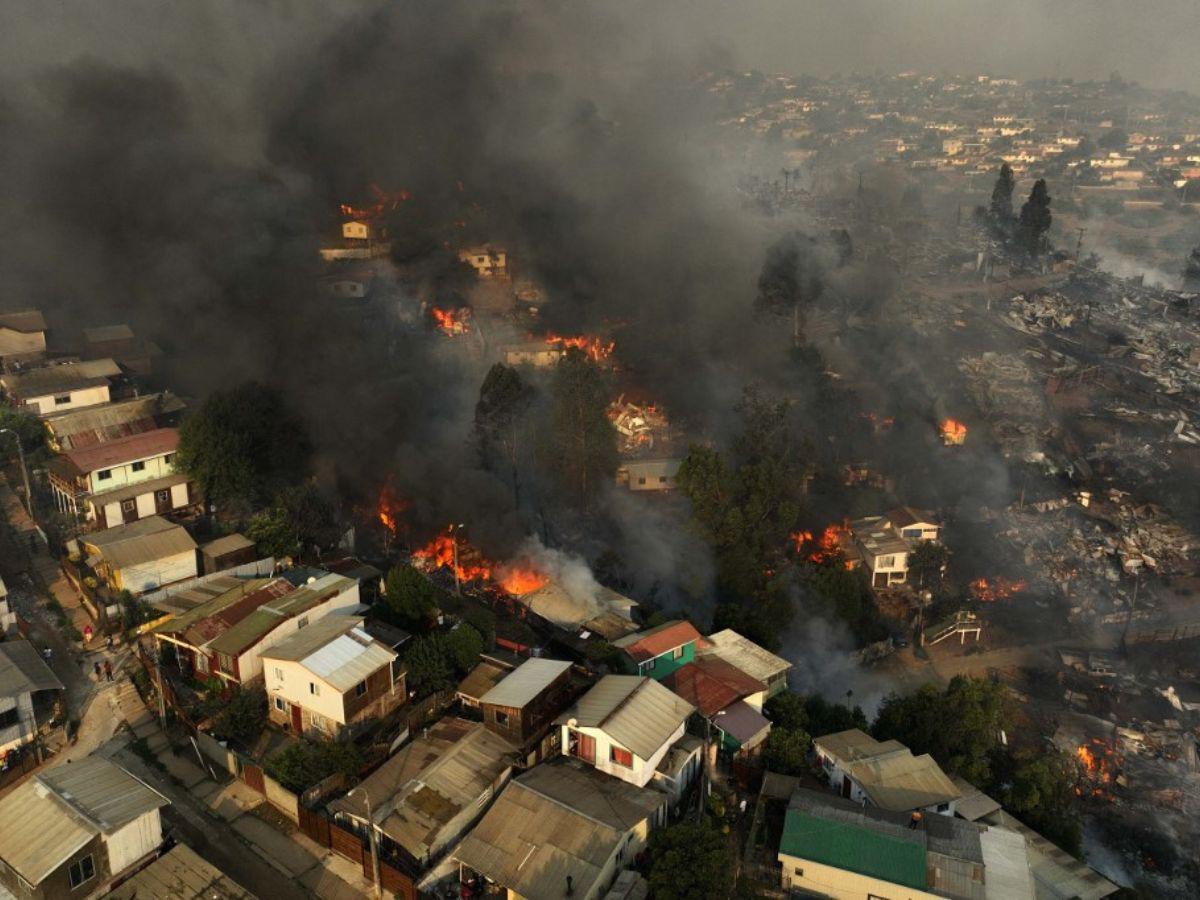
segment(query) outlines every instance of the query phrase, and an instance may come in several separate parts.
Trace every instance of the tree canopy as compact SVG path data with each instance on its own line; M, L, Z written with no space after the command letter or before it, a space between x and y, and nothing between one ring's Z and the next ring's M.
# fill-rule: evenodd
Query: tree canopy
M564 490L578 502L587 503L601 487L613 479L618 463L617 434L607 415L610 392L606 374L582 352L570 350L556 366L551 386L551 403L540 447L542 461Z
M246 751L255 743L265 726L267 719L267 698L264 690L260 687L235 690L222 704L212 724L212 735L220 740L229 742Z
M1015 180L1013 171L1009 163L1004 163L1001 168L991 196L989 211L989 216L994 227L1003 233L1008 233L1011 229L1013 218L1013 194L1015 186Z
M269 775L290 791L299 794L332 775L340 773L349 777L358 775L363 765L362 753L354 742L332 741L315 742L302 740L267 759L264 769Z
M515 368L497 362L489 371L481 387L474 415L474 431L481 462L484 468L501 475L510 481L515 497L519 491L519 479L520 461L526 450L529 412L533 402L534 392Z
M1029 198L1023 206L1019 218L1019 231L1024 248L1032 256L1039 256L1047 246L1048 235L1052 222L1052 216L1050 208L1051 201L1045 179L1038 179L1033 186Z
M450 687L476 664L484 645L483 638L475 628L468 624L462 624L448 632L434 632L411 640L405 655L405 661L408 668L408 686L421 694L427 694Z
M653 830L648 841L650 893L658 900L722 900L730 895L732 887L733 863L729 840L711 825L686 822Z
M305 484L282 489L276 495L270 507L251 517L245 529L246 536L255 542L260 553L279 557L300 554L307 548L315 547L322 548L333 544L339 535L334 508L313 484Z
M426 577L410 565L402 564L394 567L387 574L381 612L387 621L409 630L424 630L436 615L444 593Z
M311 446L303 424L288 406L278 389L255 382L249 382L230 389L213 392L181 426L175 465L194 479L207 500L216 503L238 503L253 508L266 502L282 489L302 481L307 472Z

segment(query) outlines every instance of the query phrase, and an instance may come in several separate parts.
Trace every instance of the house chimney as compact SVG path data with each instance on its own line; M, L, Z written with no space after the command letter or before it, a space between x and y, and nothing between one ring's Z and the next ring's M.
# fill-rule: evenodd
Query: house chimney
M566 891L566 896L573 896L573 877L567 874L566 879L567 884Z

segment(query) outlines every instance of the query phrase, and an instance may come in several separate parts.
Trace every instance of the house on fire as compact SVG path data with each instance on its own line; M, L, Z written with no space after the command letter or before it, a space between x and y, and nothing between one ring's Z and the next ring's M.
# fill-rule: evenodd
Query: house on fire
M17 362L34 359L46 351L46 323L41 312L33 309L0 313L0 358L6 362Z
M117 526L155 515L184 515L193 512L200 504L198 492L186 475L173 468L179 433L173 428L161 428L62 453L48 462L49 482L59 511L73 515L79 515L103 528Z
M686 722L695 710L692 705L652 679L640 676L608 675L603 678L556 720L559 726L562 754L579 759L588 765L638 787L644 787L656 779L658 767L675 743L685 736Z
M31 643L25 640L9 640L0 643L0 760L5 759L9 753L20 753L22 748L36 738L39 729L53 718L59 710L64 710L64 687Z
M338 823L364 835L368 826L366 797L369 801L381 852L386 856L398 856L419 868L428 866L459 838L482 815L493 798L511 778L517 748L481 724L447 717L426 730L423 734L399 749L349 794L328 805Z
M0 800L0 886L13 896L41 900L64 898L94 898L106 895L110 887L153 859L164 841L160 810L169 804L167 798L109 760L93 755L34 775Z
M830 787L849 800L894 812L909 812L918 809L951 817L955 814L955 805L962 792L929 755L914 756L908 748L893 739L881 743L857 728L813 739L813 747L822 768L828 777Z
M687 620L673 620L655 627L630 634L612 641L613 645L621 651L622 663L626 671L660 680L679 668L693 661L696 656L698 642L703 641L700 633Z
M107 403L112 399L111 392L115 383L122 379L121 368L111 359L58 363L0 375L0 384L11 405L39 416L46 416L54 412L83 408Z
M369 635L363 628L363 619L357 616L331 615L311 624L262 653L262 662L271 721L301 735L319 739L341 739L385 716L403 704L406 699L406 672L396 653Z
M556 900L565 896L586 900L605 897L622 870L632 865L647 843L650 830L666 821L666 798L660 793L604 776L572 759L538 766L508 783L492 808L452 852L453 860L485 879L490 887L509 897L530 900ZM644 882L638 894L623 893L619 896L644 896Z
M196 543L184 528L157 516L151 516L135 522L81 535L75 541L89 568L113 591L128 590L136 594L195 577L197 573Z
M941 527L929 512L902 507L883 516L874 516L855 520L850 523L851 541L842 543L847 562L850 566L864 565L868 570L872 587L883 588L906 583L911 554L922 541L938 541Z

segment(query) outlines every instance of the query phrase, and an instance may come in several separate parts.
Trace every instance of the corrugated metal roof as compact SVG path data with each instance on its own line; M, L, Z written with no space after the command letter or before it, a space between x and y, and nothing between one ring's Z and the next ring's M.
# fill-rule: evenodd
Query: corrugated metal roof
M166 798L120 767L101 757L92 756L40 773L0 799L0 858L30 883L37 885L98 833L110 833L146 813L170 803Z
M1024 837L1016 832L992 826L983 831L980 836L981 847L985 868L985 895L988 900L1034 900L1036 893Z
M84 340L90 343L124 340L130 340L134 338L134 331L127 325L120 324L100 326L83 329Z
M399 656L360 628L364 620L360 617L330 615L308 626L263 653L264 659L293 660L338 691L346 692L378 670L391 664Z
M814 738L814 744L819 752L823 752L846 764L900 750L907 749L895 739L881 743L860 729L855 728Z
M215 558L244 549L256 546L254 542L240 533L226 535L204 544L200 548L205 555Z
M511 670L494 663L484 661L478 664L458 685L456 693L469 699L477 701L503 679Z
M45 419L48 428L60 441L82 432L103 432L109 428L148 420L152 422L155 416L177 412L185 408L184 401L169 392L162 392L140 396L84 408L48 414Z
M174 607L183 610L168 621L152 629L152 633L168 635L180 634L197 621L235 602L247 593L267 584L271 579L240 579L233 576L220 576L171 595L168 602Z
M60 458L68 463L81 475L139 460L147 459L176 451L178 444L178 430L173 428L158 428L153 430L110 441L82 449L65 452Z
M852 763L848 770L850 777L857 782L878 807L896 812L912 810L954 800L960 796L960 792L929 754L914 757L908 749Z
M572 666L570 662L540 658L532 658L527 660L504 678L481 698L481 703L485 703L515 708L523 707L535 698Z
M924 846L895 836L848 822L826 819L795 808L787 810L779 853L923 891L927 889Z
M557 720L560 725L574 720L578 726L599 728L620 744L646 760L658 751L694 710L693 706L651 678L636 676L608 675L603 678L572 707Z
M119 569L169 557L196 549L196 543L182 526L173 524L156 515L132 523L81 536L79 540L114 569Z
M700 710L705 716L711 716L742 698L763 692L763 684L717 656L699 659L676 670L663 679L663 684L675 693Z
M744 748L749 749L766 737L771 725L770 721L755 709L744 702L739 700L722 711L722 715L713 718L713 722L718 729L734 738Z
M764 684L770 679L791 668L792 664L786 660L770 652L731 629L726 629L706 637L707 646L700 648L701 655L712 655L723 659Z
M663 794L602 775L589 768L565 763L540 765L508 785L493 806L453 853L453 857L515 894L533 900L556 900L563 896L569 876L579 896L592 896L608 862L632 828L651 816L667 801Z
M328 600L356 587L356 582L338 575L327 574L313 582L297 589L272 602L265 604L229 629L209 645L213 651L234 655L239 654L256 643L283 621L296 616Z
M11 397L23 398L36 398L63 391L81 390L87 388L108 385L110 376L93 366L89 367L81 363L59 363L17 373L11 373L0 376L0 382Z
M641 662L652 659L681 646L700 641L702 637L692 624L685 620L674 620L644 631L625 636L613 642L614 646L620 648L636 662Z
M194 647L204 647L231 628L248 617L261 607L292 592L295 588L286 579L276 578L245 592L242 596L197 620L183 631L182 638Z
M964 779L957 775L951 775L950 779L961 794L955 805L955 814L969 821L975 821L1001 808L1001 804L982 792Z
M8 640L0 643L0 696L8 698L18 697L22 694L46 690L63 690L63 685L43 660L35 647L28 640Z
M137 873L107 895L108 900L256 900L255 896L243 888L184 844L177 844L174 848Z
M1036 897L1056 900L1100 900L1118 891L1119 887L1083 862L1073 857L1002 809L985 816L984 821L1001 826L1025 837L1027 854L1035 883Z

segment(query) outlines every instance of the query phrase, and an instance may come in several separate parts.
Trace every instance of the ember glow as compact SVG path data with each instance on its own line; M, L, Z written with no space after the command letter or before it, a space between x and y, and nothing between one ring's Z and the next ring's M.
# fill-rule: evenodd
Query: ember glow
M1076 748L1075 755L1081 769L1081 784L1075 788L1077 796L1087 796L1111 801L1110 789L1119 774L1125 758L1101 738L1092 738L1090 742L1083 744Z
M413 551L412 556L414 560L424 561L431 569L445 568L455 571L460 581L490 580L492 576L492 565L473 547L449 533L438 535L426 545ZM455 561L457 555L457 569Z
M971 582L969 586L972 597L978 601L989 602L1007 599L1026 588L1028 583L1023 580L1012 580L1001 577L995 577L991 579L980 578Z
M370 184L369 188L375 202L361 207L356 207L350 204L341 204L340 210L343 215L352 219L358 219L375 220L381 218L386 212L395 210L401 203L410 200L410 194L405 189L392 193L386 192L374 184Z
M543 574L530 566L523 564L507 564L501 568L498 573L497 582L505 591L515 596L523 596L544 587L548 582L548 578Z
M793 542L796 553L808 562L822 564L838 558L842 553L843 542L850 537L849 528L843 525L831 524L825 528L819 536L815 536L811 531L799 531L791 533L789 537ZM851 564L847 562L845 567L852 568Z
M376 510L378 519L388 530L392 535L396 535L401 526L401 516L411 503L396 493L390 477L380 490Z
M440 330L447 335L452 336L464 334L470 330L469 323L469 310L465 308L450 310L441 309L435 306L430 308L431 316Z
M952 418L948 418L939 425L939 430L943 443L947 446L956 446L964 444L967 436L967 427L962 423Z
M551 333L546 335L544 339L547 343L559 345L566 349L577 349L582 351L591 359L596 362L604 361L610 358L615 348L615 342L607 341L595 336L580 335L574 336L564 336Z

